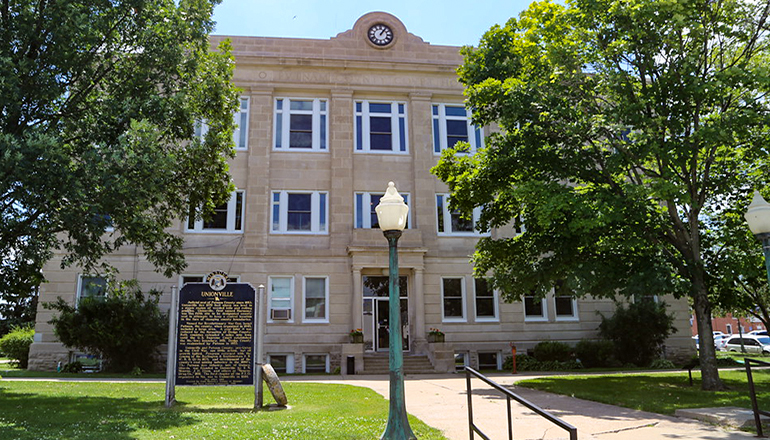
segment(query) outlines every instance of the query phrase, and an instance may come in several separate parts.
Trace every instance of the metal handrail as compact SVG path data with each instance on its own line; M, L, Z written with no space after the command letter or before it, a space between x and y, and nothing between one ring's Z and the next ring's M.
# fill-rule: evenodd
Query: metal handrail
M472 400L471 375L473 375L498 391L506 397L507 401L508 436L509 440L513 440L513 431L511 409L511 400L514 400L561 428L569 432L569 436L570 440L577 440L577 428L553 415L547 411L534 404L491 380L472 368L467 366L465 367L466 377L466 391L468 403L468 415L470 440L474 440L474 433L478 434L485 440L492 440L478 428L473 421Z
M758 437L764 437L760 416L761 415L770 417L770 412L759 409L756 394L751 367L751 363L757 364L759 366L770 366L770 362L761 361L756 359L744 358L744 362L746 370L754 418Z

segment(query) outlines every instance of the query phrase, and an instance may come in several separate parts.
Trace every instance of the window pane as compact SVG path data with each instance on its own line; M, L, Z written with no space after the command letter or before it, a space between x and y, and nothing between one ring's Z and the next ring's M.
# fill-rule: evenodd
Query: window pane
M291 100L290 103L290 110L299 110L312 111L313 101L307 100L301 101L303 100Z
M305 303L305 318L313 318L322 319L326 317L325 306L325 278L306 278Z
M311 194L288 194L287 227L288 230L311 230Z
M372 113L390 113L391 111L391 104L387 103L370 103L369 106L369 112Z
M286 299L291 297L291 278L271 278L271 299Z
M392 136L389 134L376 134L372 133L370 137L370 149L373 150L388 151L392 150Z
M104 296L106 290L107 282L105 278L101 277L81 277L81 286L80 297Z
M443 286L443 299L444 317L463 317L462 290L462 278L446 278L442 280Z
M280 228L280 193L276 192L273 195L273 217L272 222L273 220L272 229L277 232Z
M543 316L543 303L541 299L537 299L527 296L529 297L525 297L524 303L525 313L526 316L540 317Z
M479 363L479 369L498 369L497 358L497 353L478 353Z
M218 206L214 210L214 212L210 220L204 222L203 229L227 229L228 207L228 203L223 204Z
M462 299L447 299L445 296L444 301L444 317L463 317Z
M290 124L290 131L289 148L312 148L312 115L291 115Z
M378 204L379 204L380 200L383 195L381 194L370 194L370 210L371 228L375 229L379 227L378 218L375 209Z
M448 148L453 147L456 143L461 141L466 142L468 141L468 133L466 121L447 120L447 144Z
M476 310L477 316L482 317L495 317L494 298L476 298Z
M441 195L437 195L437 216L438 232L444 232L444 217L443 196Z
M363 228L363 198L364 194L358 192L355 196L355 228Z
M451 214L452 232L474 232L473 221L474 220L462 218L460 214L456 211Z
M243 196L244 196L243 192L237 192L236 195L235 219L235 230L242 231L242 223L243 201Z
M270 355L270 363L276 373L287 373L287 355Z
M391 133L391 119L388 117L370 117L370 131L373 133Z
M467 112L465 108L466 107L456 106L447 106L446 105L445 110L447 116L460 116L465 117L467 116Z
M182 280L182 284L191 283L203 282L204 281L202 276L183 276Z
M305 373L326 373L326 355L305 355Z
M555 310L557 316L574 316L573 306L573 302L571 297L562 296L560 297L555 297Z
M327 216L326 211L326 193L320 193L319 196L319 231L326 231Z

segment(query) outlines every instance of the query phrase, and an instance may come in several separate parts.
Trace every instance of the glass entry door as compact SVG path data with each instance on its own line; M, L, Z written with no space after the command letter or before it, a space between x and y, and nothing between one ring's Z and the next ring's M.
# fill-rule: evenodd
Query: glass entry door
M389 315L389 300L388 296L389 284L389 277L377 276L363 276L363 283L363 308L364 342L366 351L387 352L389 348L389 332L390 328ZM402 347L404 351L409 351L407 276L399 277L401 322L403 342Z

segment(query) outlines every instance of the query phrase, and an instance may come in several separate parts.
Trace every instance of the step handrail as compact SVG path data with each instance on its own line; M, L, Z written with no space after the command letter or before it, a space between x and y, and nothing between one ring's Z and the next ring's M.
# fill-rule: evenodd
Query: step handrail
M758 404L751 366L752 364L756 364L758 366L770 366L770 363L763 361L746 357L744 360L745 367L747 375L749 390L754 418L757 431L757 437L767 437L763 434L763 430L761 422L760 415L770 416L770 412L764 410L760 410Z
M472 375L489 385L506 397L507 401L508 436L509 440L513 440L513 432L511 408L511 400L514 400L559 427L569 432L569 436L570 440L578 440L577 428L553 415L540 407L496 383L472 368L465 365L466 379L466 391L468 403L468 415L470 440L474 440L474 433L478 434L485 440L491 439L478 428L473 421L472 398L471 375Z

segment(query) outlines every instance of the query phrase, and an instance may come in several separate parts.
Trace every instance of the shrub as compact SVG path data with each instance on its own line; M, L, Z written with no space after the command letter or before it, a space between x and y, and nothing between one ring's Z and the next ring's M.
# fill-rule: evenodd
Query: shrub
M517 371L560 371L575 370L583 368L581 364L575 360L569 360L564 362L558 361L540 361L531 356L524 354L520 354L516 356L517 364ZM512 358L509 356L504 359L503 370L512 370Z
M151 291L146 297L140 290L136 281L108 285L107 294L101 297L86 297L81 299L76 309L59 298L56 302L44 304L44 307L61 312L50 321L58 338L65 346L81 350L104 360L106 371L128 372L137 367L145 371L153 370L154 364L154 356L159 345L166 342L168 334L168 319L166 314L160 312L158 305L160 292Z
M34 328L29 325L24 327L15 327L7 334L0 339L0 351L15 362L21 368L26 369L28 364L29 350L34 338Z
M620 364L614 356L614 344L608 340L590 340L582 339L575 347L575 354L585 368L595 368L620 366Z
M625 306L621 303L616 303L616 310L613 316L608 318L602 315L602 321L599 327L601 336L613 342L618 360L625 364L629 363L638 366L647 366L660 355L664 341L676 330L673 326L674 315L666 313L666 303L656 303L652 301L638 301Z
M653 360L649 367L652 369L675 369L676 365L672 362L668 360L664 359L656 359L654 360Z
M556 341L544 341L537 344L534 348L533 356L540 362L555 361L564 362L570 360L573 351L571 347L565 343Z
M66 373L79 373L83 371L83 365L79 361L75 361L75 362L68 363L63 366L61 370L61 372Z

